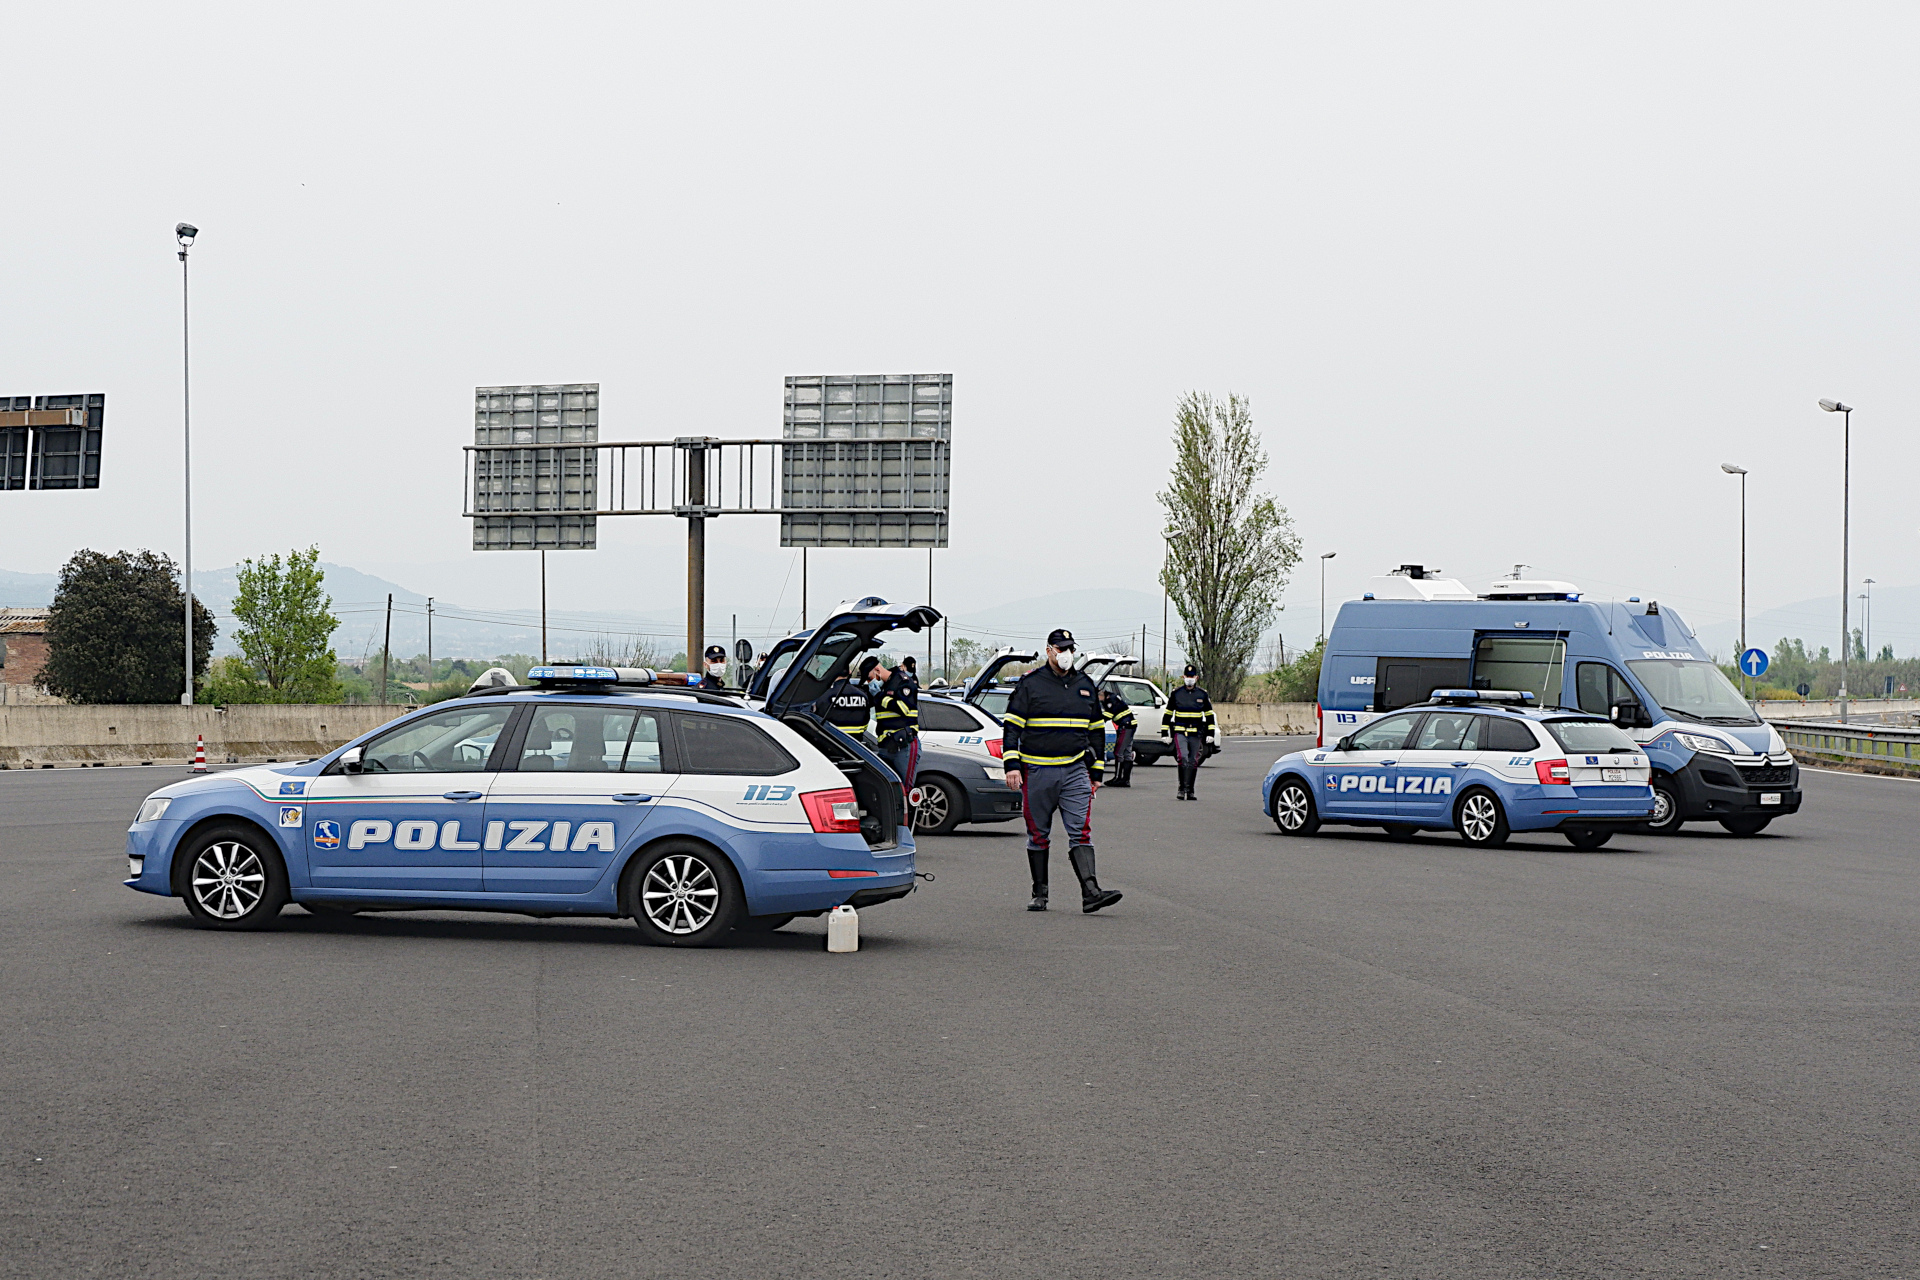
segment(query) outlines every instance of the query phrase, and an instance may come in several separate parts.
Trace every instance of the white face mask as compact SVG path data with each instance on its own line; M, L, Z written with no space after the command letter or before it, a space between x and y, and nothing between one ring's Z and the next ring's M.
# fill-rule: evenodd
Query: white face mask
M1055 665L1063 671L1070 669L1075 655L1069 649L1055 652L1052 659Z
M1189 687L1195 686L1197 682L1197 677L1191 676L1186 676L1184 679L1184 684Z
M708 663L707 669L708 673L715 676L725 676L727 669L725 662Z

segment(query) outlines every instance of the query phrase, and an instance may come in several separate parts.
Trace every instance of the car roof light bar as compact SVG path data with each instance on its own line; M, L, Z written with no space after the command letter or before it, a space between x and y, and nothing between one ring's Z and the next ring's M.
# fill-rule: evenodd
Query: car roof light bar
M539 683L612 683L620 680L620 673L611 667L562 665L530 667L528 674L529 681Z
M1536 697L1531 691L1491 690L1434 689L1429 697L1432 703L1460 704L1467 703L1488 703L1508 705L1527 705L1536 701Z

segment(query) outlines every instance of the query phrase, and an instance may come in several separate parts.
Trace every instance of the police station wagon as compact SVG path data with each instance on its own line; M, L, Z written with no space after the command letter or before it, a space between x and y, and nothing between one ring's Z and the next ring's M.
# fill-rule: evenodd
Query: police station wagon
M181 898L197 923L223 929L263 928L291 901L320 916L369 910L446 909L633 918L645 940L668 945L712 945L736 930L763 931L846 904L863 907L903 897L914 888L914 845L898 780L866 747L826 726L811 712L811 701L886 630L930 626L940 615L923 606L887 606L833 619L810 635L761 713L715 692L657 686L652 672L569 666L533 669L531 686L490 687L409 715L314 762L236 770L173 784L150 795L127 834L128 888Z
M1308 836L1325 824L1379 826L1398 839L1420 830L1456 829L1468 844L1501 846L1513 831L1558 831L1579 849L1603 846L1619 828L1645 822L1655 807L1647 758L1628 735L1605 718L1536 707L1529 692L1438 689L1429 702L1378 718L1333 744L1284 755L1271 767L1263 786L1263 807L1285 836Z

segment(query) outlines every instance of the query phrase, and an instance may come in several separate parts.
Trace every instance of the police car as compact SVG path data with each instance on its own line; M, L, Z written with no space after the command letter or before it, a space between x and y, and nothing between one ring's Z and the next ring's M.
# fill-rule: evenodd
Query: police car
M1650 766L1642 748L1607 718L1539 707L1530 691L1436 689L1429 702L1382 716L1333 744L1284 755L1271 768L1263 784L1263 808L1285 836L1308 836L1325 823L1381 827L1398 839L1420 830L1456 829L1469 845L1503 845L1513 831L1558 831L1580 850L1601 847L1621 828L1646 822L1655 809Z
M128 888L182 899L196 923L222 929L264 928L290 900L319 915L378 909L447 909L632 918L649 943L711 946L735 931L766 931L847 903L861 908L902 897L914 888L914 844L897 779L872 752L818 720L812 701L887 629L930 626L940 615L926 606L898 606L835 619L811 634L760 713L718 692L658 686L651 672L568 665L533 669L530 686L491 687L411 714L315 761L224 772L163 787L146 799L127 834Z

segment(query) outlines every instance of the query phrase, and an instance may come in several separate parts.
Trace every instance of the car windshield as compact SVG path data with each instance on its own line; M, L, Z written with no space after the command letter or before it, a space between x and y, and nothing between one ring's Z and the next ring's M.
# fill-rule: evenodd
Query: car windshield
M1751 725L1760 723L1738 691L1714 663L1698 660L1670 659L1629 660L1628 667L1662 709L1680 718L1716 724Z
M1009 689L992 689L979 694L975 705L998 720L1004 717L1011 692Z
M1563 719L1545 721L1545 726L1563 750L1570 752L1634 752L1640 750L1634 741L1623 731L1606 720Z

